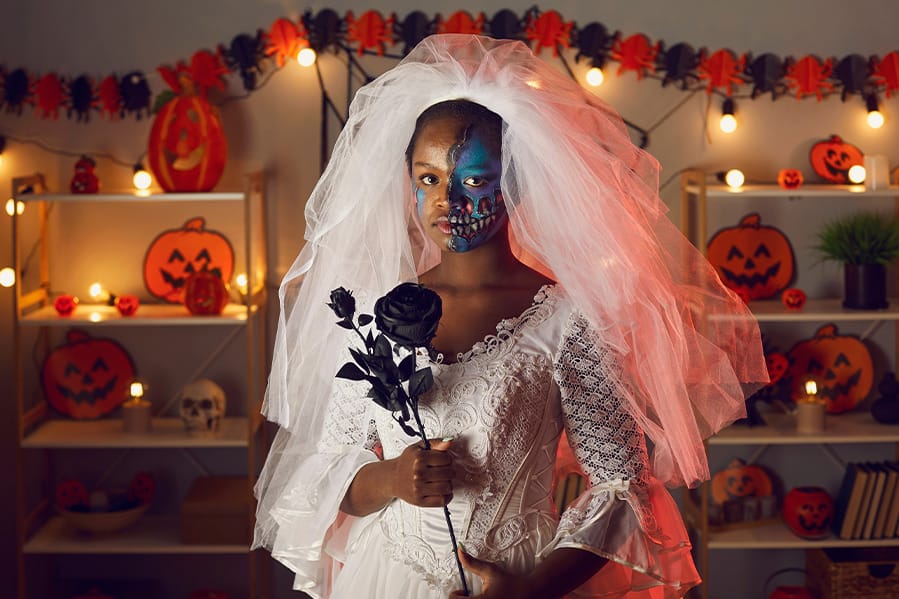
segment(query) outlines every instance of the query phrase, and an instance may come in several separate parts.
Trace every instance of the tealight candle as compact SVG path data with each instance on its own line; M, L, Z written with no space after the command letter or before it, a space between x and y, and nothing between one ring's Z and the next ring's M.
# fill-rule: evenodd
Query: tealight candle
M122 414L123 430L128 433L146 433L150 431L151 427L151 402L143 399L145 388L143 384L137 381L131 383L129 394L129 399L122 404Z
M817 397L818 389L817 381L809 379L805 383L805 397L801 398L797 401L797 432L805 434L821 433L824 429L826 405L822 398Z

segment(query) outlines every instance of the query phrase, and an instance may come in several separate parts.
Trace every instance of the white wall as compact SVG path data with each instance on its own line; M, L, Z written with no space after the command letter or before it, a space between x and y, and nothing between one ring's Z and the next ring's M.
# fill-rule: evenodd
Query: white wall
M448 15L459 9L484 10L489 14L506 7L521 13L533 5L532 1L512 0L487 6L481 1L415 3L401 0L366 4L341 0L309 4L292 0L157 0L150 2L6 0L0 8L0 63L8 68L24 67L32 73L90 74L97 77L139 68L148 74L155 94L164 88L154 68L190 57L195 50L229 42L234 35L268 27L277 16L297 17L305 8L353 9L358 14L371 7L404 15L417 8ZM899 5L891 0L821 1L757 0L752 2L623 0L614 2L546 2L540 8L557 10L582 26L595 19L626 34L641 32L672 45L685 40L694 46L800 57L810 53L839 57L850 53L882 55L898 47L895 31ZM888 155L893 166L899 164L899 148L893 141L899 128L899 100L882 100L888 123L878 132L865 127L863 104L858 98L796 101L792 98L737 101L741 128L728 138L718 132L713 117L706 131L706 114L716 116L721 101L699 91L652 133L650 150L663 164L663 181L684 167L695 166L716 170L738 164L750 179L773 181L779 168L797 167L814 179L806 157L811 143L836 132L868 152ZM271 279L275 283L294 258L303 240L303 203L318 175L320 97L314 71L289 64L247 100L228 103L223 110L229 142L229 165L223 185L234 185L242 171L263 167L269 175ZM136 160L145 149L150 122L131 118L114 124L94 116L89 124L36 119L30 111L21 117L0 113L0 135L38 140L54 148L76 152L106 152L128 162ZM627 74L621 78L611 75L597 92L626 118L648 129L684 98L684 92ZM75 160L10 140L0 171L0 198L8 198L10 177L40 171L48 175L51 189L65 189ZM759 596L759 573L774 570L786 561L801 563L801 553L784 555L728 554L712 563L722 571L716 577L740 581L730 596ZM10 477L3 477L7 492L0 493L0 539L4 568L11 565L13 496ZM10 379L11 290L0 289L0 376ZM0 409L3 471L11 471L14 412L11 395L3 394ZM335 56L323 56L320 65L339 106L344 106L345 68ZM97 169L106 190L127 187L130 172L101 158ZM0 266L10 263L9 222L1 224ZM676 181L663 189L662 197L673 207L678 197ZM364 62L374 73L390 62L366 58ZM236 77L228 89L233 94L243 93ZM277 585L287 589L283 575Z

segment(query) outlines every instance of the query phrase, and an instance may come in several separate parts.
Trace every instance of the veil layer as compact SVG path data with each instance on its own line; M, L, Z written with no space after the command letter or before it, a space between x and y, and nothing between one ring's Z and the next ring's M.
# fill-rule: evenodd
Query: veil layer
M540 59L524 43L467 35L436 35L423 40L401 63L358 91L330 161L306 205L306 244L283 280L280 291L281 308L264 413L281 427L256 490L260 500L257 539L273 533L265 514L297 460L315 453L335 372L347 358L347 347L326 304L331 290L341 285L362 296L377 297L400 282L411 281L440 261L440 250L422 234L416 218L404 155L417 116L428 106L446 99L465 98L481 104L503 117L503 192L509 207L511 236L520 260L557 280L603 340L620 354L630 391L624 400L652 442L654 475L670 486L697 484L709 476L703 439L745 414L743 395L768 381L757 323L741 300L723 286L709 264L672 224L658 195L658 162L632 143L617 113Z

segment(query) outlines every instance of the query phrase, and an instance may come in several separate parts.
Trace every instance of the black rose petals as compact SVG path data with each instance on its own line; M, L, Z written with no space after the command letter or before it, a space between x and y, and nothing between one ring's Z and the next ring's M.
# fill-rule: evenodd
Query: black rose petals
M328 305L340 319L351 320L355 314L356 306L355 299L349 291L342 287L340 287L331 291L330 296L330 301Z
M403 283L378 300L375 305L375 324L382 333L397 345L411 349L418 347L429 347L432 339L436 335L437 329L442 313L442 303L439 295L424 286L412 283Z

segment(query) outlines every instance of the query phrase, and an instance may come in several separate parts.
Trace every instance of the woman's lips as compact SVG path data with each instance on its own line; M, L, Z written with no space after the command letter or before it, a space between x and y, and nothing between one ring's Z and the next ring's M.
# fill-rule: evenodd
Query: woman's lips
M451 226L446 216L441 216L436 220L435 225L443 234L451 234Z

